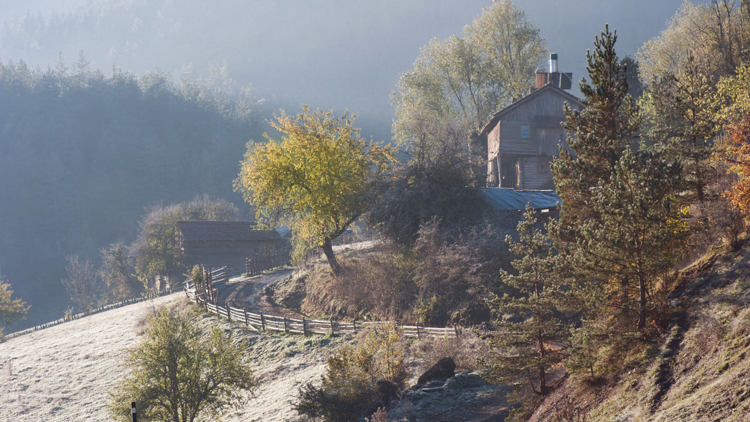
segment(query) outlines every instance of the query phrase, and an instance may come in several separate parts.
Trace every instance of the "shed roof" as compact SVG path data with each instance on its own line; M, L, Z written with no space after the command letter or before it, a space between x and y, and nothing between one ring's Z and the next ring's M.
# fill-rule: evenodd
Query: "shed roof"
M579 99L570 93L551 84L548 84L536 90L517 101L509 105L492 115L490 119L481 129L480 134L486 134L492 131L492 130L505 114L527 103L543 93L543 92L552 91L562 96L572 104L582 107ZM554 125L559 124L559 122L555 122Z
M491 188L484 188L480 189L485 196L489 199L491 204L497 209L503 211L524 210L528 203L532 208L536 210L554 208L558 206L560 199L554 190L516 190L509 188L500 188L495 187Z
M247 221L180 221L178 223L184 241L254 241L273 240L280 239L279 234L274 230L253 230L255 223Z

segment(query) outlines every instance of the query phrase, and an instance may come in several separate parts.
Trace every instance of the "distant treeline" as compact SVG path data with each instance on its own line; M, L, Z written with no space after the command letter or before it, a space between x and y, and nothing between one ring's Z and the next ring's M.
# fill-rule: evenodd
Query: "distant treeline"
M29 317L20 327L59 317L70 304L59 280L64 276L64 256L75 254L97 258L99 249L117 241L128 242L135 237L138 220L148 205L177 203L205 193L241 204L241 198L232 191L232 180L237 177L239 163L248 140L261 138L263 117L257 102L246 92L233 96L185 82L175 83L170 74L155 70L140 77L113 68L109 76L90 69L82 53L77 62L68 67L61 58L53 69L31 71L24 62L0 64L0 271L13 286L16 293L31 305Z

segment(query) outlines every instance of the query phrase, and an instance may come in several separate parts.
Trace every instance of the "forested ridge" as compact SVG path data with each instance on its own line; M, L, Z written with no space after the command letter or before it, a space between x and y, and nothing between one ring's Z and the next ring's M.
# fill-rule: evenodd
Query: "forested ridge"
M29 317L16 328L56 318L70 305L60 281L64 274L65 256L76 254L96 260L99 249L115 242L130 242L146 206L181 202L203 193L240 202L240 196L232 192L232 181L238 173L238 161L249 138L261 138L264 108L245 91L232 97L220 90L209 90L191 83L174 81L169 74L157 70L138 77L114 67L108 75L92 69L82 55L68 67L61 56L54 70L29 70L25 63L0 63L0 211L3 223L0 227L0 270L14 286L15 292L31 305Z

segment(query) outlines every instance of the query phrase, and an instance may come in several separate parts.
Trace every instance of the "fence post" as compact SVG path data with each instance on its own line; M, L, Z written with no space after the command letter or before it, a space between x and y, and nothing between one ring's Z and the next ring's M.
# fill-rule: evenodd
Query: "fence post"
M302 320L303 328L303 336L307 336L306 321L306 320L303 316Z
M245 263L246 275L248 276L252 275L250 273L250 267L249 258L246 257L245 259Z
M247 313L246 309L243 308L244 318L246 326L249 326L249 322Z
M354 319L352 325L353 323L353 329L355 333L357 332L356 321L356 319Z
M225 308L226 308L228 320L231 321L231 312L229 304L226 304Z
M332 316L329 320L330 324L331 334L332 337L335 333L334 330L334 326L333 319Z
M137 422L136 403L137 402L131 402L131 408L132 422Z
M287 333L288 333L287 317L283 317L284 327L284 332Z
M264 331L266 330L265 325L265 321L264 316L262 312L262 311L260 312L261 326L262 330Z
M458 339L459 335L458 326L456 325L454 325L455 334L457 339Z
M419 325L416 326L417 337L418 339L420 338L420 334Z

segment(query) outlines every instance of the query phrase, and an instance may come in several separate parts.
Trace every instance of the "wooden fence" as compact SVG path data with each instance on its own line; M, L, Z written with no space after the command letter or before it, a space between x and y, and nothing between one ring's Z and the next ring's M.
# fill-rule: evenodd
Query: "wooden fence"
M284 251L282 252L265 255L257 255L252 258L245 258L245 273L249 276L254 276L270 269L285 266L291 264L291 256L289 252Z
M228 306L215 305L205 300L202 294L196 294L193 289L185 289L188 300L202 306L209 312L230 320L245 324L250 329L257 332L266 331L274 331L304 335L319 334L355 333L362 329L384 324L390 324L390 322L370 322L360 321L344 322L332 320L298 319L259 313L248 312L247 310ZM454 327L441 328L416 326L397 326L405 337L433 337L454 338L459 336L461 329Z

